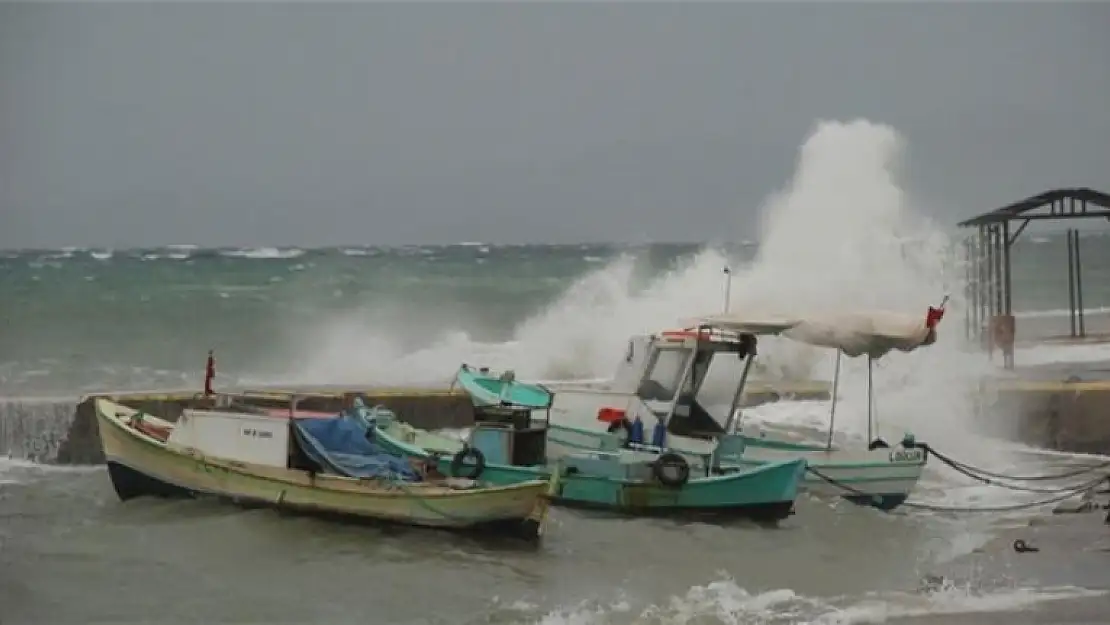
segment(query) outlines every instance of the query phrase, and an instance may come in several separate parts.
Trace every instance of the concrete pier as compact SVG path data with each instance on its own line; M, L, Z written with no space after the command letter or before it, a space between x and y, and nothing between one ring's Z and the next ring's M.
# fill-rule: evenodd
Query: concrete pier
M230 390L227 395L244 404L265 408L288 409L292 398L296 397L298 409L307 411L340 412L345 394L355 393L362 394L370 405L385 405L402 420L422 429L463 428L473 424L473 407L469 396L461 390L387 387L363 389L331 387ZM185 408L212 408L213 401L191 391L172 391L94 394L79 398L70 423L51 458L60 464L100 464L104 462L94 411L94 399L98 397L109 399L169 421L176 421ZM823 399L829 396L829 384L818 382L790 383L753 383L746 394L745 405L754 405L784 399Z
M1110 360L1103 362L1023 366L1001 371L983 380L968 380L965 390L976 400L979 410L972 418L977 428L995 436L1053 450L1110 455ZM83 397L75 402L61 398L12 398L0 400L0 454L43 462L70 464L99 464L103 459L91 398L104 396L173 422L185 407L205 405L196 389L174 391L102 393ZM300 409L316 411L338 411L345 393L362 393L373 403L388 406L404 420L426 430L470 426L474 420L468 397L463 392L439 388L348 388L321 386L293 388L233 389L228 393L241 395L254 405L273 408L287 408L290 395L297 395ZM831 389L827 381L785 381L751 380L741 404L751 406L783 400L828 400ZM1030 338L1021 342L1026 345L1050 343L1099 343L1099 336L1079 338Z
M989 434L1043 448L1072 452L1110 454L1110 362L1021 368L981 381L969 381L968 392L977 398L981 410L975 418L978 428ZM10 439L34 437L33 444L6 450L25 457L67 464L98 464L104 462L92 407L94 397L103 396L174 422L184 408L206 406L199 394L192 390L136 393L107 393L83 397L74 404L1 406L0 428ZM473 412L468 395L458 390L419 388L376 388L362 389L318 387L306 388L241 390L233 393L250 405L272 408L288 408L291 395L298 396L298 407L304 410L338 412L344 393L361 392L373 404L386 405L404 420L423 429L462 428L473 424ZM777 383L752 381L744 399L744 405L751 406L782 400L823 400L829 397L830 384L819 381ZM37 431L38 421L51 422Z
M1020 367L1011 373L985 380L980 386L983 425L989 432L1035 446L1067 452L1110 454L1110 362L1097 363L1067 363L1030 367Z

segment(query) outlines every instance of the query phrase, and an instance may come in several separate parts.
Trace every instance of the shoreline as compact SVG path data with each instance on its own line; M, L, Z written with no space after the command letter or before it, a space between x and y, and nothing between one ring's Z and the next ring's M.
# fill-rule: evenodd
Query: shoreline
M1110 621L1110 526L1105 521L1107 510L1100 508L1089 512L1052 514L1034 518L1026 525L1002 529L985 544L969 553L935 566L927 574L944 577L937 590L922 592L941 601L946 594L955 592L986 596L1007 591L1015 591L1014 606L984 606L966 611L939 610L934 613L890 617L887 621L912 625L1051 625L1105 624ZM1019 539L1036 548L1038 552L1018 553L1012 545ZM1038 598L1037 594L1051 595L1055 591L1065 596ZM1024 592L1030 593L1024 601L1019 595Z

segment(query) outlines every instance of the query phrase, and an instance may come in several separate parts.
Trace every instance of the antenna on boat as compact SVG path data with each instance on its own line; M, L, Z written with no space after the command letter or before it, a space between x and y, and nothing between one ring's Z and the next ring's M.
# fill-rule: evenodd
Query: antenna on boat
M833 441L835 422L835 414L837 405L839 378L841 368L842 350L836 349L836 357L833 384L831 394L831 402L829 428L827 439L827 450L831 451Z
M730 300L731 282L732 276L730 268L726 265L722 270L726 277L725 280L724 313L728 313L730 306Z

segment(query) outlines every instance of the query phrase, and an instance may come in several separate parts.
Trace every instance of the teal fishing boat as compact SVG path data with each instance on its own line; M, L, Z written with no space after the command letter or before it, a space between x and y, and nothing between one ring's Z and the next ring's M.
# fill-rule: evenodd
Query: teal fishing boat
M876 311L802 318L765 318L749 315L719 315L701 318L691 327L632 337L613 377L605 381L552 383L548 445L549 458L605 448L614 434L633 443L642 441L645 428L651 432L651 444L681 454L691 461L710 457L711 471L726 473L799 458L806 459L808 468L802 490L817 496L841 497L855 503L890 511L903 503L916 485L927 461L927 453L910 432L892 446L876 436L865 448L845 449L833 444L832 435L836 403L835 392L831 404L828 439L823 443L811 443L770 436L752 424L743 424L740 410L760 337L778 335L812 346L833 348L848 356L868 354L869 372L871 361L891 350L912 351L935 342L935 325L943 310L931 309L923 318ZM737 358L743 363L727 406L705 388L711 366Z
M537 383L526 383L516 382L514 371L508 370L496 376L490 374L489 370L485 368L476 369L464 363L456 373L455 382L471 396L473 402L478 406L512 405L539 410L549 409L555 395L542 385Z
M504 485L551 477L554 473L552 503L569 507L604 509L634 515L736 516L764 522L776 522L790 515L808 464L800 458L722 474L711 471L709 458L691 464L683 455L648 446L631 448L614 434L596 449L586 452L568 454L549 462L547 455L547 424L525 406L476 406L476 424L465 440L439 435L400 422L385 408L368 408L357 401L351 410L360 416L377 444L396 453L419 460L444 475Z

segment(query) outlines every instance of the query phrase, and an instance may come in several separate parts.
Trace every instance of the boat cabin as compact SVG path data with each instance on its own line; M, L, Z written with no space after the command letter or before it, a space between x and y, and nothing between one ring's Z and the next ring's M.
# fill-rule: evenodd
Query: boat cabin
M294 446L290 434L290 420L261 414L185 409L174 425L167 440L168 445L194 449L206 456L232 459L251 464L284 468L288 466Z
M556 388L556 411L561 400L568 406L588 401L595 406L598 421L610 422L610 432L639 418L645 428L654 428L658 422L664 424L666 432L687 437L710 439L719 438L729 427L756 350L757 340L754 334L725 331L718 328L704 326L630 338L624 357L611 382L604 388ZM712 415L701 392L711 365L720 353L720 358L736 358L742 363L743 373L737 382L728 413ZM660 432L651 432L642 438L656 446L661 446ZM565 412L573 412L576 408L567 408Z
M546 464L547 454L547 422L534 417L530 408L507 405L493 406L475 406L475 423L469 438L469 444L482 453L486 462L514 466L540 466Z

